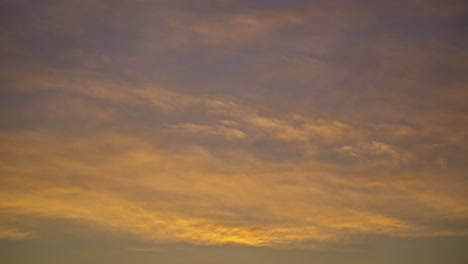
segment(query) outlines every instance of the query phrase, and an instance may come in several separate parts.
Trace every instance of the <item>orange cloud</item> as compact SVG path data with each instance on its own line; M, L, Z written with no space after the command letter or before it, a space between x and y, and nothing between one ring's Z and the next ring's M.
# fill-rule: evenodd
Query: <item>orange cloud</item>
M36 237L42 220L62 220L67 223L79 223L89 232L107 230L158 243L179 242L206 245L234 243L248 246L305 247L335 246L353 242L367 235L412 236L467 235L466 159L468 151L466 102L465 51L452 43L435 43L432 39L458 38L458 34L430 34L431 41L413 39L410 32L400 25L382 35L378 31L406 18L406 13L394 18L384 14L388 6L335 4L325 1L298 8L272 9L227 8L215 13L200 14L171 1L164 5L140 1L146 8L125 1L115 5L92 1L28 6L27 1L15 7L25 17L5 24L0 50L7 54L1 67L2 105L0 139L0 217L0 239L28 239ZM431 7L416 15L437 19L448 19L445 15L428 15L440 9ZM459 11L449 8L443 11L455 16ZM421 25L416 32L426 32L426 22Z
M129 135L107 134L85 138L58 137L41 133L29 134L3 134L4 142L9 142L9 148L2 148L2 187L0 207L3 212L16 216L51 219L63 219L84 224L92 229L105 229L131 234L142 239L158 242L173 242L180 241L198 244L219 244L232 243L255 246L272 246L338 244L353 241L355 234L379 234L393 236L417 236L447 232L458 233L457 228L443 227L420 222L411 218L414 203L435 209L416 213L431 218L466 219L467 213L462 196L455 191L460 187L449 185L441 190L433 180L427 184L421 183L401 186L368 184L364 181L365 177L376 178L385 176L373 176L379 170L371 168L365 171L314 161L300 163L263 161L245 151L224 150L219 155L203 147L194 145L177 150L159 148L140 138ZM400 206L398 211L389 210L385 207L393 202ZM441 193L431 197L423 187ZM418 181L420 176L413 174L412 178Z

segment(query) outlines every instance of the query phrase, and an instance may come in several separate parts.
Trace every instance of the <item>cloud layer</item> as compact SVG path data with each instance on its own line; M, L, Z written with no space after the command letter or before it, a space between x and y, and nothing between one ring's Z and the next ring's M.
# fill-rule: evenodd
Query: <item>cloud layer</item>
M88 1L41 1L4 1L1 7L9 14L2 23L1 55L6 63L0 66L2 85L0 145L0 220L0 237L6 239L40 238L47 235L40 232L43 221L56 220L79 225L89 233L107 231L157 243L185 242L202 245L233 244L280 247L329 247L351 243L370 236L467 236L468 205L466 169L468 153L466 93L466 39L459 36L460 18L466 10L456 1L445 4L429 1L427 5L406 3L409 15L395 4L354 4L344 1L295 1L288 6L277 3L267 7L223 1L201 1L197 5L184 1L120 1L111 4ZM398 29L392 24L396 19L409 27Z

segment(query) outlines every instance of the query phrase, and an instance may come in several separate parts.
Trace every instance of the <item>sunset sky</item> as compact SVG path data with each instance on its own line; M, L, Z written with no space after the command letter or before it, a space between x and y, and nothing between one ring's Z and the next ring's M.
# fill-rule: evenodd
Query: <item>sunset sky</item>
M202 264L299 264L468 264L468 3L463 0L91 0L0 0L0 263L73 264L83 263L116 264L184 263Z

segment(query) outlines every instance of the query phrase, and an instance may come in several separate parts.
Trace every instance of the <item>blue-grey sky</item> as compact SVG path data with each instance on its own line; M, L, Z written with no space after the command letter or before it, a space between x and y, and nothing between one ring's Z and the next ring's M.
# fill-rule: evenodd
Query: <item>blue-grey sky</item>
M465 1L451 0L390 1L378 0L281 1L187 0L0 0L0 261L7 263L266 263L467 263L468 234L468 104L468 6Z

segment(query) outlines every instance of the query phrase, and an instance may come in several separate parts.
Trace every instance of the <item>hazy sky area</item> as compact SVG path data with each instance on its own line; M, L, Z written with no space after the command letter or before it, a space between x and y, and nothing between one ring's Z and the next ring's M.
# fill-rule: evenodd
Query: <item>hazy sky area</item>
M464 0L209 0L0 0L0 264L127 263L199 264L377 264L468 264L468 3Z

